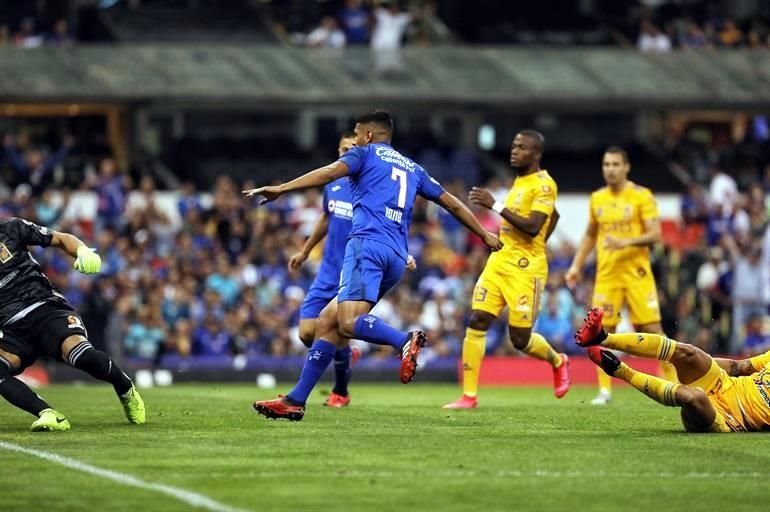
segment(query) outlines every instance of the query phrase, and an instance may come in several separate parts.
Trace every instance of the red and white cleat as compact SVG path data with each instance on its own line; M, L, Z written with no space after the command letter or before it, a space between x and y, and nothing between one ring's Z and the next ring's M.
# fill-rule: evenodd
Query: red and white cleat
M553 372L554 394L556 398L561 398L568 392L571 384L570 371L570 362L568 356L562 353L560 355L562 359L562 364L557 368L553 368Z
M409 333L409 338L402 348L402 359L400 369L400 379L403 384L407 384L413 379L417 366L417 359L420 352L427 342L427 337L423 331L413 331Z
M478 407L478 402L477 397L463 394L459 399L451 403L444 405L442 409L450 409L454 410L467 409L472 409Z
M601 307L595 307L590 310L587 316L584 320L583 326L576 332L575 337L577 344L584 347L594 346L600 344L607 336L603 328L602 323L604 311Z
M343 396L336 393L332 392L323 405L328 407L337 408L341 408L345 407L349 405L351 400L350 396Z
M299 421L303 419L305 411L304 405L295 405L290 403L285 397L282 396L276 399L263 401L255 401L253 407L258 413L268 418L273 419L283 418L292 421Z

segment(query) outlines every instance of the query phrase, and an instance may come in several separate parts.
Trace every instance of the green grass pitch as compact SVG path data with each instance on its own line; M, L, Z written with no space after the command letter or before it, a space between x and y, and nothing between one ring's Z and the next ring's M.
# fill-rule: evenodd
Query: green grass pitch
M200 383L143 391L148 408L148 425L128 426L111 389L105 386L53 386L41 394L72 421L73 431L53 434L27 432L33 418L0 401L0 441L52 453L156 483L193 491L227 506L254 511L280 510L453 511L670 511L764 511L769 506L762 478L770 461L770 437L764 434L690 435L681 431L677 410L659 406L629 388L619 389L610 407L590 406L594 388L574 388L563 400L555 400L548 388L481 389L481 407L474 411L443 411L439 406L459 396L457 387L446 385L352 385L353 403L347 410L329 410L321 406L323 395L313 394L304 422L270 421L254 414L250 402L275 395L254 387ZM129 487L24 454L0 449L0 509L11 511L192 511L190 505L151 490Z

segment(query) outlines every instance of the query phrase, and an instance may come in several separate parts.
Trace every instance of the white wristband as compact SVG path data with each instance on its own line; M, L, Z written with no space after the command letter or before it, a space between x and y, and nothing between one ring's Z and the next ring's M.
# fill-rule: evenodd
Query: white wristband
M504 211L505 206L504 204L498 201L495 201L491 209L499 214L502 214L503 209Z

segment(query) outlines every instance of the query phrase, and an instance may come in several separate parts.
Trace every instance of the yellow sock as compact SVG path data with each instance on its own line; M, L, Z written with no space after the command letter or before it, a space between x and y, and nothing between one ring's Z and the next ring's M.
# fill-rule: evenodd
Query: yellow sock
M485 353L486 337L486 332L469 328L467 328L463 344L462 356L463 366L463 390L464 394L472 397L477 395L478 389L478 383L481 364Z
M677 406L675 395L677 388L681 385L634 370L625 363L622 363L615 373L615 376L625 381L646 395L659 403L668 406Z
M611 376L607 375L602 369L597 367L597 373L599 390L600 392L605 391L609 394L612 389L612 380Z
M562 363L562 358L549 344L542 335L533 332L526 347L522 350L529 355L535 358L546 361L554 368L558 368Z
M677 342L665 336L656 334L644 333L615 333L613 334L608 334L607 338L601 343L602 346L642 357L655 358L664 361L670 361L671 357L676 349Z
M670 362L666 361L661 361L661 376L662 378L671 382L679 382L677 373L675 367Z

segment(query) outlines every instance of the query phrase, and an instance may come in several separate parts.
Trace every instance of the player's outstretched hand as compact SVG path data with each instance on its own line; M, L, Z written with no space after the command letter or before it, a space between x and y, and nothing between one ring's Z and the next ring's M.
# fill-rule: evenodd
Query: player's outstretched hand
M486 208L491 209L494 204L495 200L492 194L486 189L481 188L477 187L473 187L469 193L469 199L473 204L481 206Z
M77 257L73 265L74 269L84 274L95 274L100 272L101 266L101 257L91 249L85 246L79 246L77 253Z
M279 186L266 186L258 188L241 191L248 197L252 197L256 195L260 195L264 197L259 204L261 205L273 201L282 195L282 193Z
M499 240L498 236L492 233L488 232L484 238L484 243L493 251L500 251L503 247L503 243Z
M567 271L565 275L565 281L568 288L574 290L577 284L581 278L580 271L575 267L571 267Z
M290 257L288 264L289 271L293 271L299 269L304 262L306 261L307 257L301 250Z
M413 271L417 269L417 264L415 258L410 254L408 254L406 262L406 269Z

